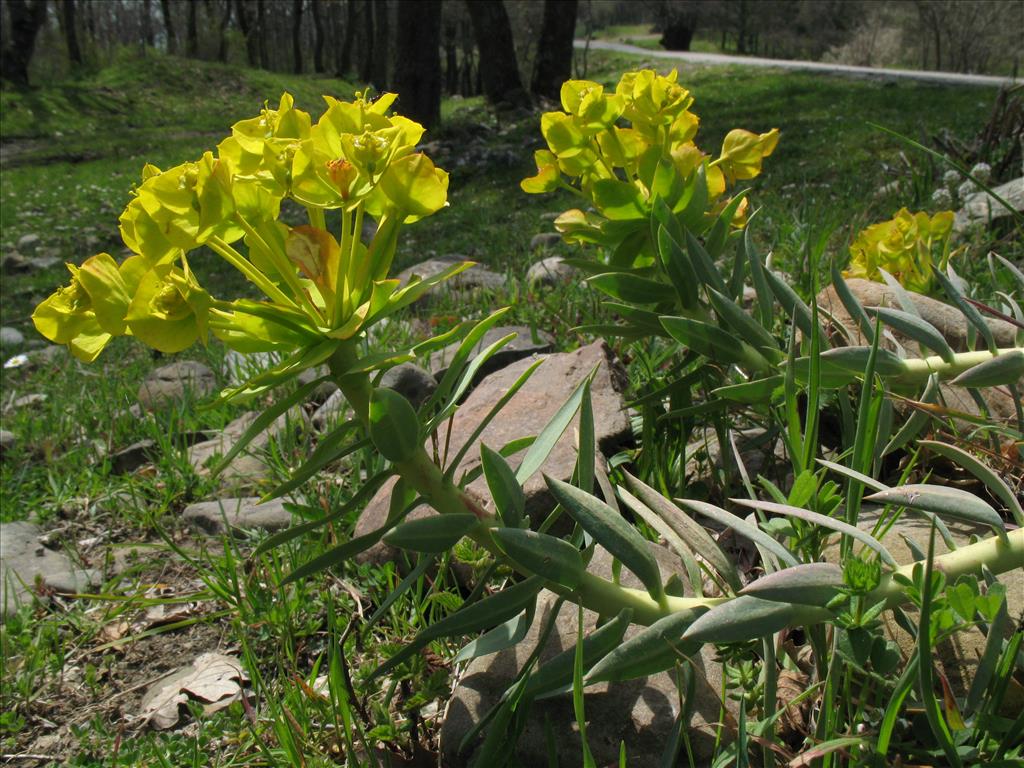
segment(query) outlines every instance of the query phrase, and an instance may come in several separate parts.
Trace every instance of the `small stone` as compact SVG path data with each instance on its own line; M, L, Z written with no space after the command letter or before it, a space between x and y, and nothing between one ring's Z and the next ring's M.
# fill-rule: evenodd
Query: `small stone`
M541 221L552 222L558 219L562 214L562 212L556 211L547 212L541 213L539 217Z
M38 579L45 588L64 593L77 593L99 583L99 574L92 570L79 568L62 552L51 550L41 543L42 531L37 525L24 521L0 523L0 619L17 612L18 606L31 600Z
M45 393L32 393L20 397L11 402L10 409L15 410L24 408L28 408L41 405L47 401L48 397Z
M565 284L571 281L578 271L565 262L564 256L550 256L532 264L526 275L526 283L532 287L553 287Z
M150 373L140 387L138 394L139 401L146 410L155 410L176 401L182 400L189 394L196 399L200 399L213 393L216 389L216 378L213 372L208 366L193 360L183 360L158 368Z
M660 764L665 745L672 739L679 710L679 697L674 675L668 671L625 682L588 687L586 703L588 742L598 766L618 765L620 742L625 742L630 765L645 766ZM440 734L441 764L454 768L469 766L480 743L479 736L461 755L458 748L466 735L499 700L538 645L542 623L555 608L557 596L545 589L537 596L536 617L525 638L517 646L470 661L446 707ZM530 703L523 730L514 749L517 764L528 766L548 765L547 744L553 743L559 765L580 765L583 755L570 692ZM715 749L715 723L720 722L722 675L721 665L715 660L713 646L707 645L693 658L692 669L698 674L692 700L688 703L692 714L688 730L690 745L698 765L709 764ZM567 602L561 606L552 631L540 652L540 664L575 646L578 629L577 606ZM678 557L662 546L649 544L664 581L682 571ZM612 577L612 557L599 546L587 570L607 580ZM641 583L625 568L620 574L624 586L643 589ZM584 632L589 634L596 627L597 615L588 610L584 612ZM627 630L626 639L633 637L643 628L634 626ZM727 727L723 733L728 742L736 737ZM728 704L730 722L735 715L735 703Z
M381 379L380 386L391 389L402 395L417 409L433 394L437 387L437 379L429 372L412 363L403 363L388 370Z
M22 346L25 341L24 335L17 329L8 326L0 327L0 348L5 349Z
M953 228L954 233L962 234L977 226L985 226L996 220L1012 216L1013 211L1019 212L1024 211L1024 176L1005 183L992 190L1010 205L1009 209L985 191L974 192L968 196L962 197L963 207L955 213ZM962 187L969 184L973 187L973 182L967 181Z
M474 266L456 275L422 296L418 302L429 303L431 293L438 290L447 290L473 292L502 290L506 284L505 276L494 272L480 266ZM397 275L397 279L404 285L415 275L423 279L431 278L456 264L472 259L456 255L451 255L427 260L404 270Z
M17 251L11 250L4 254L0 260L0 272L7 275L21 274L30 271L30 267L26 258Z
M488 375L526 357L549 352L553 349L554 341L553 337L545 331L532 329L526 326L500 326L489 329L472 351L469 360L500 339L510 334L516 334L514 338L490 357L480 368L476 374L475 381L479 381ZM457 342L431 354L430 366L437 380L443 378L461 343Z
M15 448L17 442L15 434L7 430L0 430L0 458L2 458Z
M270 440L280 436L290 429L302 430L306 425L306 418L301 408L296 407L281 415L265 430L254 437L220 474L219 479L222 488L234 491L259 486L268 475L269 469L262 455ZM196 443L188 449L189 462L200 476L207 476L216 462L214 457L226 455L241 438L259 414L250 411L228 424L221 433L211 439Z
M111 472L116 475L129 473L150 462L153 458L157 451L157 443L149 438L135 443L110 456Z
M341 422L351 411L341 391L337 388L314 412L310 420L313 429L318 432L323 432Z
M212 535L250 531L259 529L271 532L281 530L290 526L292 521L292 514L285 508L283 499L275 499L262 504L257 497L219 499L192 504L185 508L182 517L206 533Z
M39 236L34 234L27 234L18 239L17 248L20 252L30 254L37 249L41 241Z
M545 250L555 247L563 243L562 234L555 232L553 233L540 233L532 237L529 245L530 251Z

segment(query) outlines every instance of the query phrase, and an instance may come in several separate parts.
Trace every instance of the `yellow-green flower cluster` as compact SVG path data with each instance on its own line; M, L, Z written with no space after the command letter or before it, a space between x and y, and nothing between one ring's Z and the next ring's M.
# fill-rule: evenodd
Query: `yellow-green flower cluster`
M705 188L703 213L709 221L727 206L726 190L737 181L754 178L760 173L763 159L773 153L779 137L778 128L759 135L738 128L727 133L718 158L712 158L695 144L700 118L690 110L694 97L678 83L676 70L664 77L651 70L624 73L612 94L598 83L581 80L566 81L561 90L562 111L544 113L540 127L549 149L535 152L537 173L520 184L527 193L545 193L564 187L584 197L598 214L587 214L580 210L567 211L555 224L569 241L587 241L615 247L647 227L656 197L662 199L677 213L693 201L696 186ZM736 223L745 221L745 199L737 210ZM636 249L642 253L645 244L640 241Z
M931 289L933 268L944 265L949 255L949 248L954 216L951 211L942 211L930 217L924 212L913 213L902 207L891 220L874 224L861 231L850 246L850 267L843 273L846 278L861 278L882 282L880 268L891 274L905 287L916 292L926 293Z
M216 151L164 171L147 164L133 198L120 217L121 237L132 255L119 265L108 253L90 257L79 267L68 264L73 280L40 304L32 317L39 332L54 342L68 345L77 357L91 362L113 336L130 334L162 352L177 352L212 333L234 348L246 351L308 348L329 340L347 340L396 307L404 296L396 281L387 279L400 226L438 211L447 204L448 175L415 149L424 129L412 120L387 113L396 96L387 94L372 102L359 94L349 103L326 96L327 109L316 123L284 93L277 109L265 108L260 115L236 123ZM203 246L230 263L266 295L264 301L221 301L210 296L199 284L188 262L189 254ZM277 220L285 197L306 207L310 224L291 228ZM325 225L327 209L340 209L341 224L337 239ZM368 245L362 241L364 215L376 220L376 235Z

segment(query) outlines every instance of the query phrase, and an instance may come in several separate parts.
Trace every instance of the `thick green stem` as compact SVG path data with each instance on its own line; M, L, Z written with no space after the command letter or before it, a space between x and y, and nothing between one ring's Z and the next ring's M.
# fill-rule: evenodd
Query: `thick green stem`
M671 614L687 612L695 619L710 608L725 602L730 598L691 598L666 596L660 602L645 591L625 588L587 572L574 590L551 582L547 586L550 590L603 615L614 615L626 608L633 610L633 623L648 625ZM494 517L468 494L448 479L422 446L418 446L411 458L394 464L395 471L440 514L472 512L485 524L494 523ZM950 582L967 573L980 573L983 564L996 574L1024 567L1024 528L1009 533L1005 540L993 537L934 559L934 568L945 573ZM356 361L354 346L344 344L329 362L330 369L343 395L361 421L368 425L370 401L374 390L367 373L350 373ZM905 590L889 575L867 600L872 601L886 599L891 607L907 600ZM833 615L823 608L808 606L793 617L792 625L813 624L829 620ZM497 548L486 526L471 535L475 542L497 558L509 562L508 557ZM911 577L915 563L901 568L896 572ZM512 561L514 567L525 575L533 574Z
M1006 348L997 350L995 355L987 350L956 353L951 361L947 362L937 355L921 358L908 359L903 361L904 371L897 374L884 376L885 381L900 384L920 383L926 381L932 373L936 373L941 380L948 380L980 364L988 361L999 355L1019 350L1021 348Z

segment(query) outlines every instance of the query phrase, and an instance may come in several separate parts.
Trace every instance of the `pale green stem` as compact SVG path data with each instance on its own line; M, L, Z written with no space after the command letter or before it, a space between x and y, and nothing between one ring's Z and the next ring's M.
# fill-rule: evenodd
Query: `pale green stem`
M351 310L349 296L348 275L350 271L350 262L346 259L339 263L336 277L335 292L335 303L332 320L332 324L336 327L340 325L342 320ZM352 213L346 208L342 208L342 216L340 250L340 255L343 259L351 254L351 243L353 235L352 224Z
M693 598L665 596L659 601L645 591L625 588L586 571L575 590L551 582L546 585L549 589L602 615L615 615L627 607L633 610L633 623L648 625L671 614L687 612L695 619L710 608L723 603L730 598ZM418 446L409 460L394 463L394 470L440 514L471 512L487 525L494 522L494 517L476 501L447 478L422 447ZM980 573L983 565L996 574L1024 567L1024 528L1009 533L1005 540L993 537L936 558L933 567L945 573L951 583L961 574ZM329 362L331 371L345 398L363 423L368 423L370 401L373 388L366 373L347 374L356 360L354 349L345 343ZM871 603L884 599L891 606L907 601L906 591L889 574L866 599ZM790 623L794 626L819 623L831 619L833 614L825 609L808 606L799 608ZM497 557L509 561L495 545L488 530L484 529L471 535L474 541ZM901 567L897 572L910 578L914 563ZM528 576L529 571L513 561L512 566Z
M346 311L350 311L354 307L359 305L363 297L355 292L362 291L365 286L359 284L351 277L356 273L354 268L357 263L359 248L362 241L362 230L365 206L361 201L356 208L352 241L350 246L348 264L348 275L349 291L352 295L350 299L350 305Z
M882 376L887 382L902 383L917 383L926 381L932 373L937 373L940 379L944 380L953 378L975 366L988 361L999 355L1021 350L1023 348L998 348L995 355L987 350L956 353L951 362L947 362L937 355L921 358L907 359L903 361L904 371L898 374Z
M318 229L326 230L325 214L323 209L312 206L305 206L311 226Z
M235 219L245 231L255 247L259 249L268 259L296 297L300 301L305 312L315 324L320 325L324 323L324 318L309 297L297 277L294 266L288 259L286 255L271 247L257 230L243 217L236 214Z
M263 291L271 300L288 307L297 308L296 304L271 281L251 264L248 260L232 247L219 238L215 237L210 239L205 243L226 261L237 269L248 279Z

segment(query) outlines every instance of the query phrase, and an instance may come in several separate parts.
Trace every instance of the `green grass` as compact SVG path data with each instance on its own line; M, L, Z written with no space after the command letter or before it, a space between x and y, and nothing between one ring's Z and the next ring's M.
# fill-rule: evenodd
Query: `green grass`
M97 596L26 608L2 629L4 714L0 719L0 752L28 752L54 719L53 702L66 701L65 750L53 765L335 765L368 742L405 754L437 746L433 706L443 707L450 687L449 667L421 658L383 687L366 682L367 673L429 621L457 607L464 597L446 569L418 581L370 630L346 629L358 605L369 615L399 583L395 570L340 563L334 570L283 588L278 584L295 566L349 538L358 509L329 527L268 553L251 557L253 541L197 541L179 516L184 506L215 491L186 464L178 436L223 427L241 408L201 408L194 401L141 419L128 412L143 377L160 361L127 338L115 342L92 367L63 356L33 369L4 370L0 404L33 392L48 395L41 405L4 412L2 426L18 435L19 445L0 464L0 520L38 518L82 562L106 571ZM348 95L352 87L342 81L300 78L155 56L128 61L74 83L0 96L0 131L13 150L0 182L0 245L6 253L26 234L38 234L43 251L75 263L100 250L121 254L116 221L144 162L173 165L214 146L233 123L289 89L303 108L318 110L318 94ZM846 243L864 223L890 216L900 205L924 206L935 170L925 160L867 124L871 120L921 140L943 127L966 138L981 128L995 94L992 90L865 82L801 74L694 67L680 71L680 80L694 92L702 124L698 142L710 152L730 128L782 129L780 145L753 186L757 241L807 294L813 255L844 259ZM602 315L596 294L578 283L552 292L531 291L521 280L531 260L529 238L552 227L541 215L577 205L571 195L523 195L517 182L533 172L532 151L541 147L537 115L495 118L478 99L445 101L435 160L451 172L450 208L405 231L396 265L400 268L432 255L462 254L511 277L507 290L465 302L443 297L419 322L440 329L509 304L510 320L551 331L563 350L588 340L573 329ZM139 704L133 687L210 647L228 647L241 656L252 678L254 717L239 702L183 732L123 734L121 717ZM330 468L295 494L296 511L307 518L348 502L359 481L381 467L381 458L367 449ZM118 649L102 648L104 628L121 621L138 622L151 601L145 590L158 583L198 606L188 627L130 635ZM0 288L0 320L34 338L29 316L34 305L65 279L62 267L5 277ZM143 438L164 447L152 471L114 475L108 456ZM315 439L306 433L276 443L270 457L275 478L284 478L312 448ZM213 258L192 261L214 295L234 292L243 283ZM614 342L638 382L660 374L665 358ZM591 52L590 76L609 84L639 59ZM222 347L213 345L183 354L209 363L224 384ZM107 568L115 550L136 547L142 552L119 576ZM874 190L896 177L906 180L906 194L877 197ZM416 331L397 323L389 340L404 344ZM332 680L327 697L309 693L321 674ZM430 650L449 660L456 645L439 641ZM98 534L105 540L96 552L80 542ZM751 697L757 682L745 678L743 694ZM348 696L346 670L357 697Z

